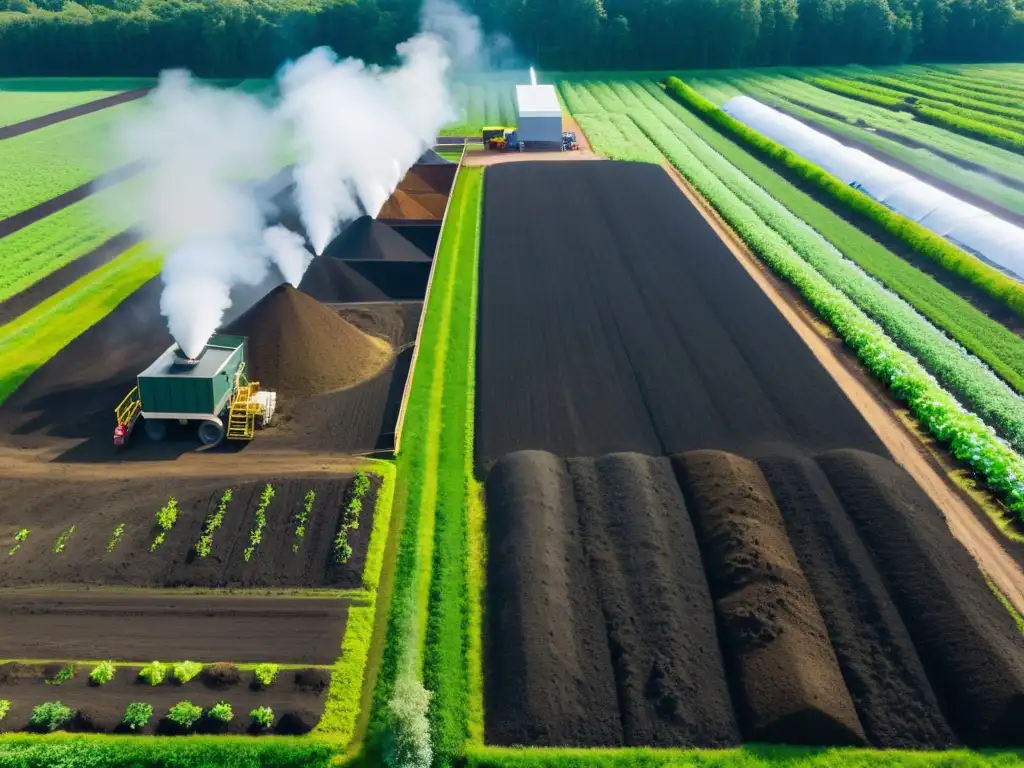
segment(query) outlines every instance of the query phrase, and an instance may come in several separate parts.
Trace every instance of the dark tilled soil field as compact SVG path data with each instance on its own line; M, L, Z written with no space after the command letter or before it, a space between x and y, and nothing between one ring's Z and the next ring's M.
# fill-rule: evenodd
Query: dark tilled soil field
M184 595L100 595L34 592L0 595L0 658L79 659L109 659L144 662L151 660L190 660L202 662L231 661L237 663L277 662L281 663L331 665L338 658L349 605L336 598L235 597L229 596L208 597Z
M627 454L568 460L540 451L517 452L500 459L487 477L488 550L485 694L486 740L493 744L714 746L749 741L937 749L961 743L976 747L1024 745L1024 639L936 509L908 474L886 459L856 449L817 453L778 444L753 461L720 451L694 451L661 458Z
M541 448L566 457L628 451L657 455L713 447L751 456L776 443L792 443L813 451L851 447L888 455L872 430L774 306L661 168L645 164L524 162L496 166L487 171L481 257L478 348L476 458L482 468L510 451Z
M415 337L420 305L382 303L361 310L381 317L388 324L397 312L403 319L403 328L372 340L339 317L325 317L326 307L296 299L297 291L281 289L288 301L272 301L266 308L277 316L285 309L291 331L311 334L304 342L293 336L286 340L272 327L267 339L258 338L262 325L252 308L261 295L238 296L227 319L230 329L251 333L250 347L259 353L253 365L263 385L282 384L293 390L280 393L276 423L245 449L258 449L262 445L355 453L390 449L411 352L407 347ZM61 461L102 462L116 459L111 437L115 424L113 409L136 384L136 376L172 343L159 309L161 283L158 278L147 283L100 322L77 338L37 371L0 406L0 440L15 446L66 445ZM194 431L172 432L167 443L149 443L140 429L121 458L140 459L168 458L199 447ZM390 361L379 356L384 341L394 349ZM373 360L361 358L360 349ZM332 313L343 314L336 306Z
M238 681L220 688L207 684L202 674L183 686L171 681L170 676L155 687L138 680L138 667L119 667L111 681L101 686L90 686L87 677L93 666L82 665L75 677L57 686L46 684L61 666L9 663L0 666L0 697L11 701L10 713L0 722L0 730L9 731L28 729L33 707L46 701L58 700L78 712L70 730L84 732L123 732L121 725L127 704L138 701L148 703L153 707L153 716L147 726L135 733L174 733L173 725L165 719L168 709L184 699L206 709L223 700L232 706L233 719L226 725L205 717L195 728L200 733L249 733L251 721L249 713L257 707L271 706L275 716L269 733L293 734L306 733L314 727L324 709L327 674L322 669L282 670L269 688L259 689L251 687L252 672L239 671ZM297 674L301 683L312 682L312 686L296 683Z
M5 500L0 524L5 550L0 563L0 584L9 587L49 584L83 584L140 587L279 588L317 587L360 588L380 479L371 475L371 489L364 498L358 526L347 534L353 556L343 565L333 561L333 541L340 528L351 480L267 478L263 483L241 483L229 478L143 480L49 484L35 480L0 479L0 492ZM193 549L203 533L206 520L214 514L228 487L233 494L219 528L214 531L210 555L200 558ZM276 492L267 509L262 539L248 561L244 558L265 484L270 483ZM155 551L150 549L158 533L156 514L174 496L181 507L176 522ZM305 494L311 490L316 494L301 542L295 535L296 515L303 511ZM30 536L12 556L7 554L15 532L28 527ZM61 553L52 552L57 537L72 525L76 527ZM122 536L112 551L106 551L117 526L124 523Z

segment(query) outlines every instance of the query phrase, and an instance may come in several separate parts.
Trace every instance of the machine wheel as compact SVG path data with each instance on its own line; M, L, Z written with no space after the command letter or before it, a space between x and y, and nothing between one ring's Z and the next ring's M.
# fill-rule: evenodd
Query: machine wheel
M151 441L158 442L165 440L167 430L167 426L165 421L161 420L147 420L144 421L144 429L147 436Z
M206 446L212 446L217 444L223 439L224 433L224 429L223 425L210 421L202 421L198 428L198 435L201 442Z

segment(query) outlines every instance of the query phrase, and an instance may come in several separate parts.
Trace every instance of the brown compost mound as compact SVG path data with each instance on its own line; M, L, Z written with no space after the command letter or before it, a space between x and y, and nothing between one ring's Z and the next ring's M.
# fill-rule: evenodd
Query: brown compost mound
M375 376L385 368L391 359L391 349L385 342L368 336L311 297L286 284L275 289L224 329L224 333L248 336L249 376L288 397L297 398L344 389Z
M567 463L573 480L583 539L605 618L619 701L624 743L631 746L726 746L739 744L739 734L724 673L715 624L715 616L692 524L668 459L618 453L596 459L572 459Z
M582 548L571 483L564 461L544 452L522 452L503 458L492 470L486 488L491 565L487 574L490 674L485 676L486 696L485 716L488 738L492 743L555 746L621 746L622 732L616 700L615 682L600 606Z
M429 261L429 257L389 226L365 215L350 223L326 248L321 255L350 260Z
M943 710L961 739L970 746L1024 746L1024 640L1009 614L988 588L976 563L951 535L943 515L907 473L895 465L859 451L835 451L818 456L818 461L865 542L909 631Z
M795 452L762 457L757 460L782 514L791 543L816 598L842 672L869 741L875 746L890 749L947 749L955 744L956 739L944 716L903 620L899 615L868 552L825 475L811 456Z
M340 259L322 256L313 258L297 288L320 302L331 303L386 301L389 297L376 285Z
M672 457L686 494L722 633L722 642L743 734L747 740L799 744L862 745L866 740L813 594L787 538L785 527L769 488L756 463L719 451L696 451Z

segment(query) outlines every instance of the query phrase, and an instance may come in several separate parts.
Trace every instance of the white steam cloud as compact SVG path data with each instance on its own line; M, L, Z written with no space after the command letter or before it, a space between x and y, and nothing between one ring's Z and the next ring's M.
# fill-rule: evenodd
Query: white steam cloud
M430 145L440 128L457 116L447 81L452 68L477 58L484 40L478 21L449 0L426 0L421 15L422 32L397 46L399 64L391 68L374 67L355 59L340 60L330 49L318 47L279 72L280 102L270 107L243 92L220 90L197 82L185 71L165 71L147 104L119 126L118 149L126 158L144 160L147 169L132 187L133 199L120 202L132 206L142 234L165 254L161 308L171 333L187 356L197 357L230 308L232 286L260 284L274 264L287 282L297 286L312 257L300 235L280 226L268 226L255 183L274 174L286 141L294 159L294 197L309 241L318 255L346 223L365 213L375 217L407 171Z

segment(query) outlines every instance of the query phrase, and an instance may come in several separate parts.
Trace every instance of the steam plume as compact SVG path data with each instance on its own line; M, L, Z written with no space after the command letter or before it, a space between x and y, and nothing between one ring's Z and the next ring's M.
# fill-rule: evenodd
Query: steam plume
M454 65L475 60L484 41L478 20L464 13L452 0L426 0L421 15L422 32L397 46L399 66L383 69L355 59L340 60L332 50L320 47L284 67L278 75L281 102L271 107L239 91L224 91L197 83L186 71L165 71L146 105L120 126L118 146L127 159L143 159L147 169L133 188L131 201L144 236L165 254L161 310L176 341L190 358L198 355L231 305L231 287L261 283L274 263L289 283L297 286L312 257L303 246L303 237L280 226L269 227L254 183L277 172L284 137L293 142L295 198L310 243L319 255L344 224L365 213L375 217L407 171L432 143L439 129L457 116L446 81Z

